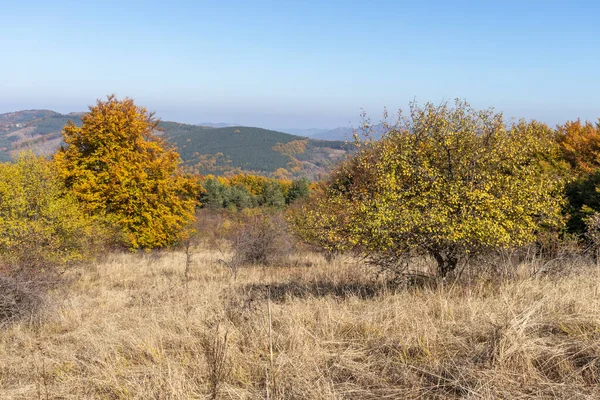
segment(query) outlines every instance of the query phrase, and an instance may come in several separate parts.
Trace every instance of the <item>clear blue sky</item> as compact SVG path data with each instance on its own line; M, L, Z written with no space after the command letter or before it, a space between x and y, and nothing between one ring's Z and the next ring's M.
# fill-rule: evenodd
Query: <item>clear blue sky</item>
M593 1L360 1L139 1L0 1L0 112L43 107L63 112L84 110L98 98L112 93L133 98L166 119L195 123L222 121L269 127L336 127L358 119L361 107L377 120L384 106L394 110L415 98L420 102L463 98L478 107L492 106L510 116L534 118L553 124L573 118L596 120L600 115L600 3Z

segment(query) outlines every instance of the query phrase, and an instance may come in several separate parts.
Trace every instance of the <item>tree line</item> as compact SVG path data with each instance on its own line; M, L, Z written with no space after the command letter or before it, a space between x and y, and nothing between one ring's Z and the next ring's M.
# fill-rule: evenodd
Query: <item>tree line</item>
M326 179L314 184L305 179L289 180L242 174L225 177L190 175L182 171L178 151L155 134L159 120L131 100L112 97L97 102L82 119L81 127L69 122L63 129L64 144L50 161L27 153L12 163L0 164L0 254L3 268L62 264L84 260L87 251L103 241L133 249L146 249L171 246L189 237L197 207L237 210L256 207L287 208L286 215L299 237L305 241L332 252L356 251L383 268L397 268L415 257L429 257L437 263L438 276L445 277L473 257L500 249L514 248L539 240L544 235L590 237L600 210L600 123L572 121L554 128L536 121L506 122L501 114L491 109L477 111L464 101L440 105L412 103L407 113L400 113L396 121L385 123L387 133L378 141L369 137L370 123L363 124L364 136L356 135L354 153L338 165ZM28 249L32 257L27 258L18 249Z
M223 208L233 210L241 210L246 208L265 207L283 208L297 200L309 197L311 183L306 177L294 180L273 179L258 175L246 174L238 174L230 177L200 176L199 179L202 186L202 191L199 198L200 206L214 209Z

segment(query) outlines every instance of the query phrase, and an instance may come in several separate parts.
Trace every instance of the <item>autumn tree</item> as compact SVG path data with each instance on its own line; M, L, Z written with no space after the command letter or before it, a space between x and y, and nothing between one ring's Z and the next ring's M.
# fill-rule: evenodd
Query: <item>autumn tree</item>
M588 121L577 120L568 122L558 127L558 138L563 158L571 165L574 178L566 187L566 194L569 201L567 206L568 222L567 226L570 232L582 235L586 229L586 222L591 216L600 211L600 121L594 124Z
M271 179L266 181L261 194L259 197L259 204L265 206L271 207L280 208L285 206L285 195L283 187L277 180Z
M268 178L259 175L245 174L238 174L229 178L230 184L235 185L241 185L245 186L252 195L257 197L261 195L263 191L265 185L268 180Z
M564 158L569 162L576 172L583 174L588 174L593 172L600 168L600 120L594 124L588 121L583 123L579 120L575 121L570 121L558 127L558 138Z
M358 150L354 156L337 168L326 183L315 189L308 202L293 213L292 217L300 234L309 241L331 250L358 250L383 267L398 268L408 257L428 255L436 261L438 276L445 277L470 255L493 249L522 245L534 239L535 233L547 227L560 225L561 195L561 178L544 161L555 157L558 150L550 129L543 124L523 122L507 127L501 115L491 110L478 111L458 100L454 106L426 104L423 108L412 103L408 116L401 115L395 124L387 126L388 131L380 141L357 140Z
M82 127L71 122L62 130L65 144L54 157L60 173L68 186L91 214L107 219L121 228L123 242L131 248L151 248L169 245L181 239L185 227L194 217L198 187L195 181L184 176L178 170L179 156L175 149L169 147L154 133L159 122L146 109L135 105L132 99L119 100L113 95L91 107L88 113L82 117Z
M306 178L302 178L292 181L291 187L288 191L286 198L286 204L290 204L297 200L307 198L310 193L310 181Z
M74 195L67 190L50 162L31 153L22 153L14 163L0 163L0 251L0 272L6 272L10 274L33 273L37 276L46 272L53 272L57 267L61 267L86 259L92 255L96 247L101 244L106 232L100 224L91 220L83 210Z
M246 208L251 208L257 206L257 199L250 193L246 187L240 183L228 184L214 177L209 177L203 180L203 191L200 197L200 201L204 207L213 209L226 208L240 210Z

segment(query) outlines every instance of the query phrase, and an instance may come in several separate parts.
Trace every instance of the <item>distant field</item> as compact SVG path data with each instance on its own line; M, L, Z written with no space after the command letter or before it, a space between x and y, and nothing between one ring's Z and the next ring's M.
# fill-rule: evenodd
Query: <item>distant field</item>
M0 399L209 399L216 383L218 399L345 399L462 398L477 399L554 398L591 399L600 397L600 272L581 265L579 272L559 278L519 278L492 286L482 283L434 289L393 289L373 280L365 266L347 257L328 263L313 253L299 254L290 266L243 268L235 280L229 269L218 261L228 254L197 247L193 252L188 284L184 280L185 254L174 252L104 255L101 262L68 272L69 285L54 292L52 306L43 315L0 331Z

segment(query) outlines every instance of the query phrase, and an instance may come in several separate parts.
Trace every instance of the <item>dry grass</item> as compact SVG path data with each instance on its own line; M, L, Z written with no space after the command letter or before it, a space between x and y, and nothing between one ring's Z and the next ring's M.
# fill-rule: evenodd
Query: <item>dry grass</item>
M185 284L186 255L182 253L112 254L96 265L72 271L68 286L52 293L56 306L33 321L20 322L0 331L0 399L201 399L206 398L269 399L494 398L600 398L600 305L598 272L590 268L562 278L521 279L496 285L481 284L451 288L397 290L370 279L363 266L341 258L328 265L316 256L307 256L290 268L248 268L240 270L235 281L228 269L217 262L221 254L196 249L189 271L189 281Z

